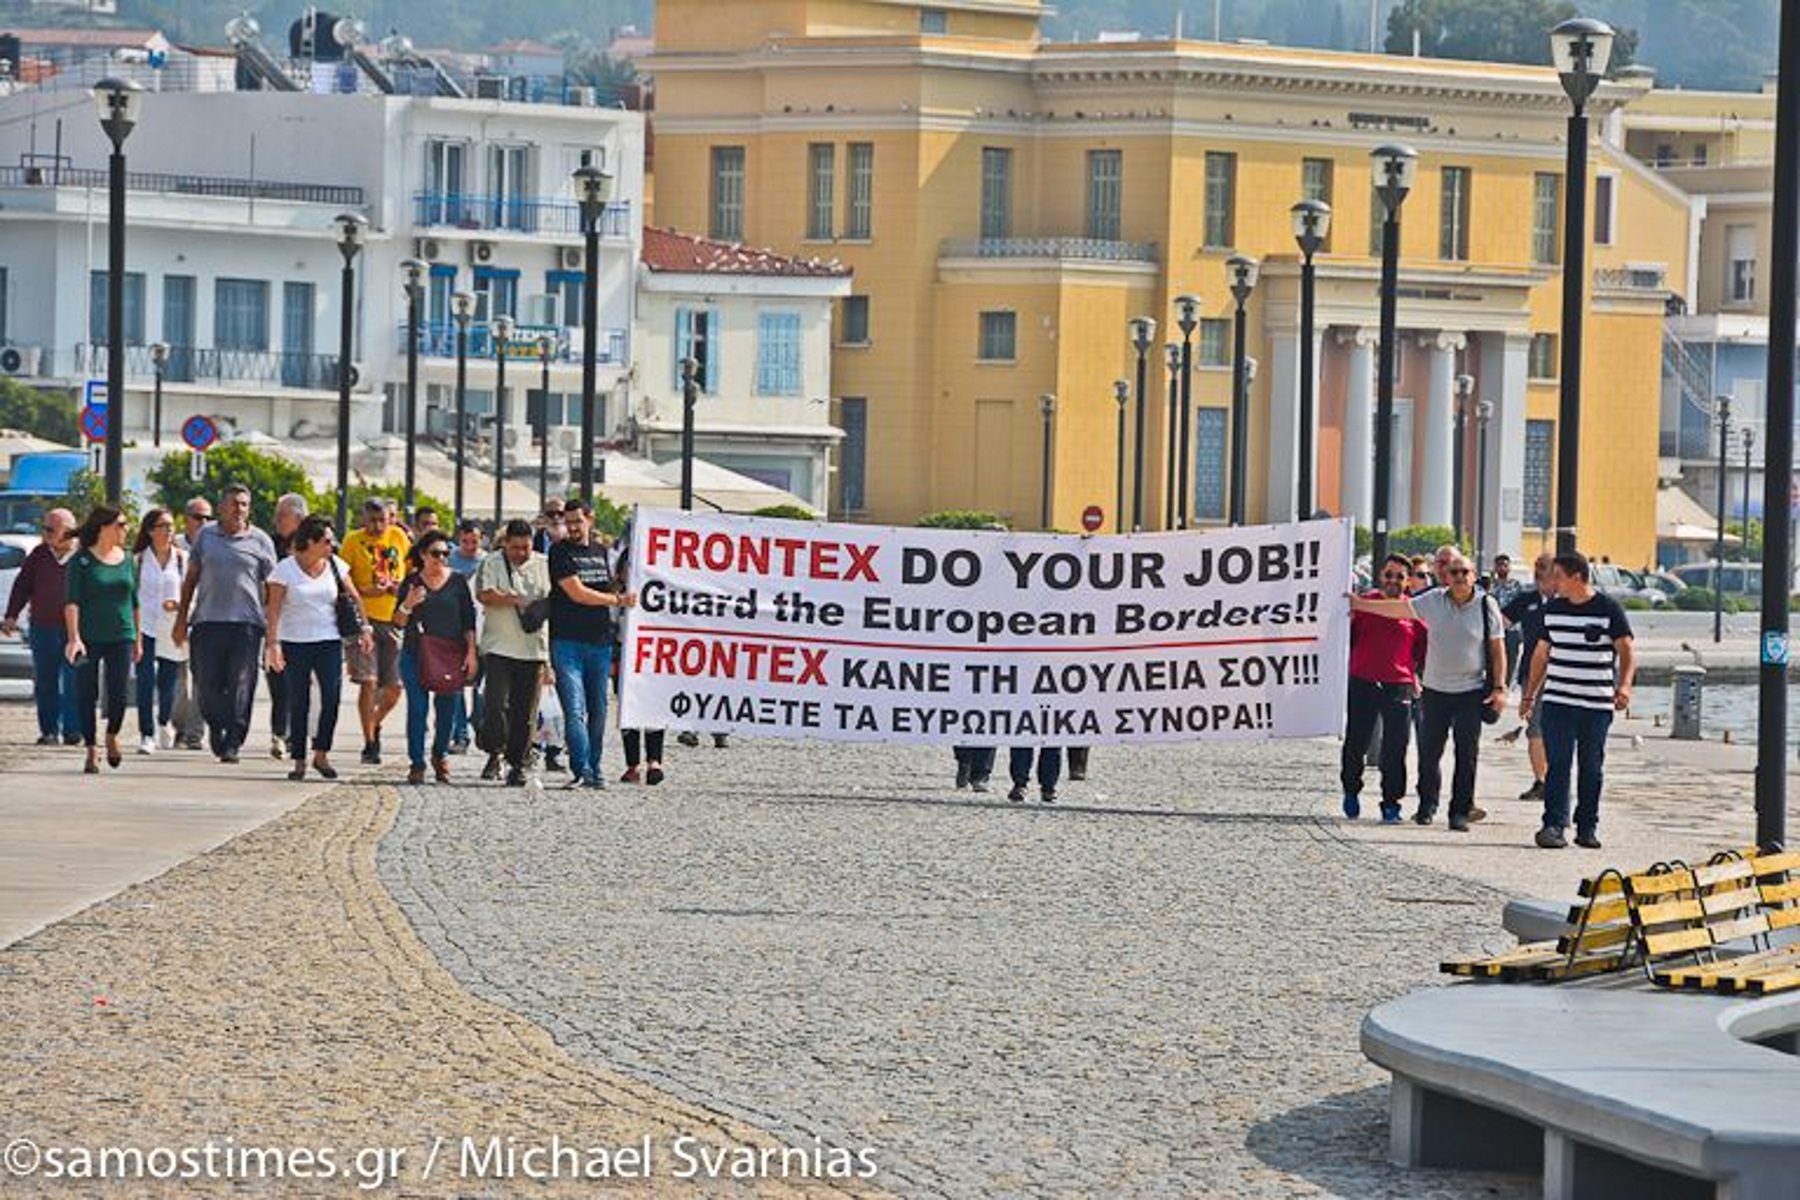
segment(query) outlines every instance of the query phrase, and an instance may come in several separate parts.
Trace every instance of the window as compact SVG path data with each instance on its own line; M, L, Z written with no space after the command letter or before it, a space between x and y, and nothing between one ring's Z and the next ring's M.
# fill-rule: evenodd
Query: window
M1204 231L1204 245L1213 248L1227 248L1234 245L1235 221L1235 180L1236 154L1221 152L1207 152L1205 156Z
M1441 173L1439 258L1452 261L1466 261L1469 255L1469 232L1471 172L1466 167L1443 167Z
M1332 159L1308 158L1302 162L1302 199L1321 201L1329 205L1332 201L1334 164ZM1328 236L1320 248L1326 252L1330 251L1330 237Z
M1673 165L1674 148L1671 144L1660 143L1655 147L1654 158L1655 166L1660 169Z
M214 347L219 350L264 351L269 350L269 286L266 281L220 278L215 281L215 310Z
M457 268L446 264L434 264L431 269L424 299L422 318L427 328L434 331L433 335L443 335L452 323L452 299L457 283Z
M171 348L164 370L166 379L173 381L191 381L194 377L194 360L197 283L195 276L165 275L163 285L162 338Z
M1232 343L1232 320L1224 318L1203 318L1199 323L1198 335L1197 361L1200 366L1223 367L1231 365Z
M520 145L494 145L489 147L488 181L489 185L489 228L525 230L531 228L530 219L533 215L529 199L529 147Z
M835 149L832 145L815 143L808 146L808 204L807 237L811 239L830 239L833 235L834 213Z
M931 8L921 9L920 16L920 32L926 34L943 34L947 33L948 16L946 10Z
M1200 407L1195 412L1194 480L1193 509L1196 519L1223 520L1226 514L1227 411L1221 407Z
M1703 167L1707 165L1708 159L1708 143L1696 143L1693 148L1691 165L1695 167Z
M851 295L844 298L841 310L839 341L844 345L869 345L870 337L869 310L869 297L865 295Z
M551 271L546 276L546 290L553 301L553 312L548 324L575 327L583 324L583 294L585 282L582 272L562 271Z
M1557 339L1555 335L1547 334L1533 334L1530 344L1528 363L1528 378L1540 380L1557 378L1559 372Z
M1753 225L1729 225L1727 229L1728 268L1726 302L1732 304L1749 304L1755 300L1756 231Z
M982 164L980 210L980 237L984 240L996 240L1010 237L1012 151L1007 148L988 147L982 150Z
M1532 215L1532 259L1539 264L1554 265L1560 261L1559 248L1559 217L1561 205L1561 177L1554 174L1539 173L1534 176L1534 191Z
M421 219L422 224L456 225L464 221L465 166L467 147L465 142L442 139L428 139L425 144L425 194Z
M526 396L526 421L536 435L546 426L579 425L581 397L579 393L565 393L551 392L547 395L540 389L528 389Z
M478 267L474 269L473 291L477 299L479 319L485 322L502 315L517 319L520 272L516 270Z
M839 454L838 473L840 508L845 513L860 512L866 508L865 487L867 432L867 399L846 397L840 400L840 425L844 432Z
M1527 528L1546 529L1551 527L1551 492L1555 423L1549 420L1527 420L1526 427L1521 523Z
M286 281L283 285L283 309L282 356L280 368L282 385L293 387L324 386L321 375L313 370L315 311L315 286L309 282Z
M1615 193L1615 176L1602 174L1595 177L1593 238L1596 245L1611 245L1613 241Z
M759 395L798 396L802 391L801 319L797 312L760 312L758 316L758 331L756 377L756 390Z
M1383 252L1386 210L1379 188L1371 186L1369 253L1371 257L1380 257Z
M145 343L144 302L145 278L142 273L128 272L124 281L123 335L127 345ZM108 340L108 272L100 270L90 273L90 321L89 342L103 346Z
M848 204L846 216L845 237L854 240L866 240L872 237L874 150L873 143L850 143L848 147Z
M1016 313L1009 311L988 311L980 314L980 340L978 357L983 361L1000 361L1008 362L1016 360Z
M1087 237L1094 240L1119 241L1121 225L1122 175L1122 152L1118 150L1097 150L1087 152Z
M714 146L711 151L711 192L709 234L714 238L731 241L742 240L744 228L745 174L745 149L741 146Z
M719 380L718 347L720 329L717 309L695 309L682 307L676 310L676 335L674 373L674 384L678 394L681 388L681 361L691 357L697 362L696 383L703 394L716 394Z

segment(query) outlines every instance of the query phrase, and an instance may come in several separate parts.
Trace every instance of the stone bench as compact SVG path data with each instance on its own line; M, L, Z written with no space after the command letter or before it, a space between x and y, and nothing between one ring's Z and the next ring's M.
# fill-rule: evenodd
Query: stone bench
M1637 974L1559 986L1459 984L1421 991L1378 1007L1365 1018L1360 1041L1367 1058L1392 1072L1391 1158L1399 1165L1541 1174L1546 1200L1687 1200L1793 1200L1800 1188L1800 994L1753 1001L1704 994L1657 992Z

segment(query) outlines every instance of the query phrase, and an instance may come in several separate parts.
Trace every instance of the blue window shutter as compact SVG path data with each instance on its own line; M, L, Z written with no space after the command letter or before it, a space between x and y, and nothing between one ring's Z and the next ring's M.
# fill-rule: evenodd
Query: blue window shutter
M783 395L798 395L801 389L799 315L794 313L778 314L777 320L781 331L780 343L781 347L779 390Z
M719 310L715 308L705 309L706 321L705 360L705 393L716 394L719 388L718 348L722 333Z
M684 307L677 307L675 315L675 351L673 369L674 385L678 395L681 390L682 384L681 362L691 353L693 311Z

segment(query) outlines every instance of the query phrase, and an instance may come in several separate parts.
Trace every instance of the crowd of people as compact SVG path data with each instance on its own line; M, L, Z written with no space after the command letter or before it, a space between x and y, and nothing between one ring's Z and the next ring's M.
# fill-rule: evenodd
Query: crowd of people
M1589 560L1577 553L1538 556L1529 585L1513 578L1509 556L1497 556L1493 577L1478 580L1473 564L1455 546L1443 546L1430 558L1390 555L1378 567L1374 588L1353 596L1346 732L1340 762L1343 813L1353 820L1361 815L1365 764L1373 748L1380 775L1380 818L1399 824L1407 788L1407 744L1417 738L1417 804L1411 819L1422 827L1434 823L1443 792L1441 761L1448 742L1454 755L1446 825L1462 833L1488 814L1474 802L1481 731L1500 720L1516 684L1534 778L1519 800L1541 802L1544 814L1534 840L1541 849L1564 848L1572 818L1576 846L1597 850L1606 738L1614 713L1630 706L1635 666L1631 625L1620 603L1594 588Z

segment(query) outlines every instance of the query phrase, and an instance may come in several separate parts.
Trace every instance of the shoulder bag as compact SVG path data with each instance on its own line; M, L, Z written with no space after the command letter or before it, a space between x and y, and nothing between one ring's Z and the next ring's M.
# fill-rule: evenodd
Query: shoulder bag
M337 628L340 635L347 639L359 638L365 630L360 608L348 589L342 573L337 567L335 559L330 559L328 564L333 573L337 591L334 608Z
M428 693L445 694L459 692L467 686L466 666L466 644L461 640L420 633L418 637L416 659L421 685Z
M533 634L543 627L549 617L551 604L549 597L542 597L530 601L517 612L520 627L526 634ZM516 579L513 566L509 559L504 560L510 584Z

